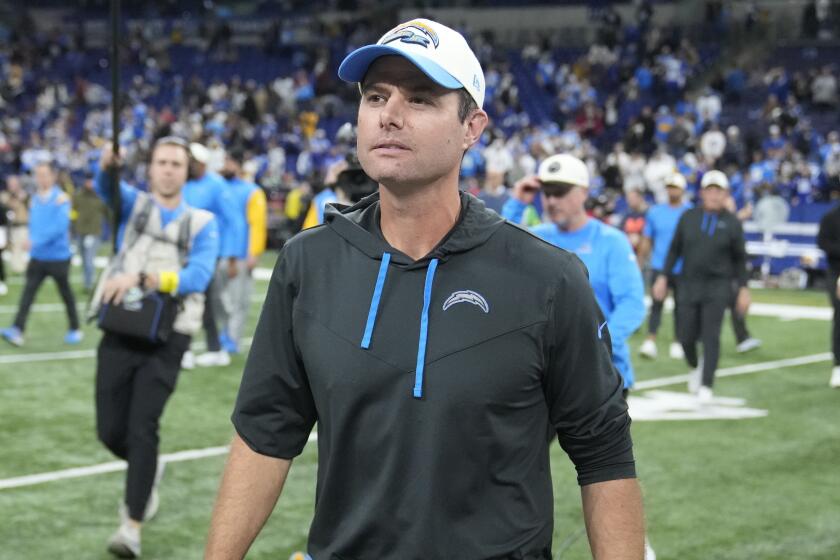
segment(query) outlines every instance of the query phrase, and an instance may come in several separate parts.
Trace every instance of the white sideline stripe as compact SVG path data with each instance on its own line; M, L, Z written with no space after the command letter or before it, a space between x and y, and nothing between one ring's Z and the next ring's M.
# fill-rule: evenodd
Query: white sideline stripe
M716 377L728 377L787 367L799 366L832 360L832 354L827 352L787 359L750 364L720 369L716 371ZM689 377L688 373L685 374L653 379L639 382L634 385L634 389L641 390L656 388L687 382Z
M0 490L30 486L61 480L78 478L122 471L126 470L128 464L124 461L113 461L90 466L73 468L5 479L0 480ZM201 449L187 450L161 455L160 460L166 463L170 463L200 459L228 454L229 446L220 446ZM317 433L313 431L308 438L308 442L317 441Z
M806 319L828 321L832 320L833 314L833 308L826 306L812 306L765 303L755 302L750 305L748 315L753 316L775 317L781 320L790 321L802 319ZM667 311L672 311L674 307L674 299L670 297L665 300L664 309ZM650 308L652 301L650 296L645 296L645 301L646 307Z
M65 311L64 303L36 304L30 308L30 313L34 312L39 313ZM267 281L271 278L272 269L264 268L255 268L253 278L259 281ZM17 305L5 304L7 305L0 305L0 314L13 314L17 312ZM7 280L7 284L23 284L23 277L11 278ZM251 297L251 302L262 302L264 299L264 294L256 294ZM77 305L77 309L81 311L86 310L87 304L80 301Z
M121 460L95 465L61 470L0 480L0 490L4 489L35 485L58 480L90 476L124 470L127 464ZM832 353L821 353L796 358L751 364L722 369L717 372L717 377L726 377L775 369L821 362L831 360ZM162 455L161 458L166 462L174 462L192 460L226 454L228 448L223 446L202 449L188 450ZM686 382L689 374L680 375L648 380L637 383L634 389L641 390L671 385ZM308 442L317 441L317 432L312 432L309 437Z
M22 354L0 355L0 364L7 364L48 361L68 359L77 359L94 358L96 355L96 349L83 350ZM206 344L203 342L198 342L190 346L192 351L202 351L206 349ZM252 341L252 337L247 337L242 339L241 344L242 348L249 347ZM8 370L3 373L11 373Z

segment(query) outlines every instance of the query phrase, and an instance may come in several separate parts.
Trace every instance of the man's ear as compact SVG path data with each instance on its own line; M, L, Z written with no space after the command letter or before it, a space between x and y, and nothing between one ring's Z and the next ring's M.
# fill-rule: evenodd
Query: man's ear
M465 152L467 150L478 141L489 122L489 118L486 112L480 109L473 112L468 118L466 122L466 127L462 147Z

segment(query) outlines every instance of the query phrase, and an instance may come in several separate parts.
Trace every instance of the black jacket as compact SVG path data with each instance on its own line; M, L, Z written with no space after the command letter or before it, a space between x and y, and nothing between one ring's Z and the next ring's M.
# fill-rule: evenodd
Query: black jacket
M817 245L825 252L830 271L836 275L840 273L840 206L837 206L824 215L820 222L819 230L817 238Z
M679 278L685 296L698 295L727 299L731 296L732 282L744 287L747 282L745 240L741 223L735 215L725 210L718 213L704 211L700 206L684 212L677 225L664 266L664 271L669 274L680 257L684 260L682 272Z
M308 552L315 560L550 559L553 522L553 501L548 450L554 432L577 467L580 484L635 476L628 416L620 377L610 363L608 334L580 260L488 212L480 201L464 193L460 221L435 250L417 262L389 246L380 231L378 194L344 210L327 209L326 224L299 234L284 246L276 265L248 359L232 419L241 438L258 453L288 459L300 454L314 424L318 424L318 487Z

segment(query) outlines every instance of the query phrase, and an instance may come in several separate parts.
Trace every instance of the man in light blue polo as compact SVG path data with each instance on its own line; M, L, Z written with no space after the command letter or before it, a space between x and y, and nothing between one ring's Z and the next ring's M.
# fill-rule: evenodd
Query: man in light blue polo
M538 170L538 175L524 178L514 186L513 195L503 207L502 217L519 224L526 209L541 190L547 221L529 230L549 243L576 254L585 264L589 272L589 279L597 300L606 318L612 342L613 363L623 378L625 389L629 389L635 382L627 340L643 321L645 314L643 281L632 246L623 232L589 216L584 208L589 186L589 172L584 162L568 154L558 154L544 160Z
M679 173L675 173L666 180L668 202L655 205L648 211L643 240L644 252L650 251L651 285L662 275L665 261L679 219L690 206L683 200L686 187L686 179ZM664 301L653 299L648 324L648 336L639 349L641 355L654 360L658 353L656 339L661 320ZM674 337L670 347L669 354L672 359L684 359L683 351L678 339L676 310L674 316ZM676 301L676 287L675 276L679 275L683 263L679 262L671 274L667 275L669 288L674 292Z
M26 282L19 306L13 325L0 331L0 336L14 346L21 346L25 343L23 334L31 306L41 285L46 278L51 277L55 281L67 312L69 327L64 339L66 344L78 344L83 337L79 322L75 299L69 283L69 271L71 255L70 244L70 225L71 199L56 185L56 173L51 163L43 162L36 165L33 171L38 190L31 200L29 228L30 260L26 270Z

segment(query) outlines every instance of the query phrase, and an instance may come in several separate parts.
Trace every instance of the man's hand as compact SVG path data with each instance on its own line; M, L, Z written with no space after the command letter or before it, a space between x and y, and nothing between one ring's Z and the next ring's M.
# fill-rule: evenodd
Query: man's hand
M515 183L512 192L512 196L524 204L529 205L534 202L535 197L541 188L541 184L537 176L534 175L530 176L526 176Z
M105 171L113 165L121 166L122 149L116 156L113 154L112 145L109 143L104 145L102 149L99 164L99 170Z
M229 257L227 264L227 276L230 280L234 278L238 275L237 259L233 257Z
M739 315L744 316L746 315L748 310L751 303L751 296L748 287L741 287L737 295L736 304L736 310Z
M247 267L249 272L252 272L256 267L258 263L258 257L257 257L253 255L249 255L247 258Z
M656 301L660 302L665 300L667 293L668 286L667 285L667 276L661 274L655 281L651 291L652 298Z
M116 305L120 304L128 290L139 285L139 274L122 273L106 280L103 287L102 303L112 303Z
M29 252L31 249L32 245L31 240L28 238L22 242L22 247L24 251Z

